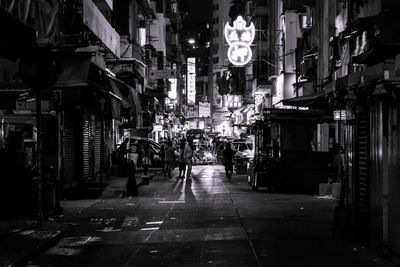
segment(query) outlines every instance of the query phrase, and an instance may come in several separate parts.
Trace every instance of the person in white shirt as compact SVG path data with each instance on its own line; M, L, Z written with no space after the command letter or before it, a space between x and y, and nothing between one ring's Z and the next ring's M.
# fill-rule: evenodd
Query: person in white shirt
M184 156L187 167L186 179L190 179L191 175L192 167L192 161L193 151L191 147L192 143L191 139L190 141L189 139L188 142L185 147L184 152Z

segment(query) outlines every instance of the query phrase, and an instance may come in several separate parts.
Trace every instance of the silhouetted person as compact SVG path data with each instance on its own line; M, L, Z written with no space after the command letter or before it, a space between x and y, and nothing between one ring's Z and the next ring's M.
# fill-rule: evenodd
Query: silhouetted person
M228 142L226 145L226 147L223 152L223 162L225 167L226 177L229 181L231 179L233 172L233 160L235 152L231 149L231 144Z
M143 174L146 175L150 165L151 165L150 156L150 148L148 143L147 142L144 146L142 153L143 155L142 160Z
M179 174L177 178L178 179L182 178L182 180L185 176L186 168L186 163L184 155L186 145L186 141L184 139L182 140L181 140L179 152L179 160L178 158L179 164Z
M175 159L175 148L172 144L172 141L167 141L167 145L168 145L165 152L166 168L164 176L165 177L169 176L167 177L171 178L171 173Z
M186 179L190 179L191 175L192 167L192 163L193 151L191 146L193 145L192 139L191 141L190 139L186 145L185 144L184 152L184 156L187 167L187 170Z
M125 166L126 164L125 156L127 152L127 145L129 141L129 140L127 137L120 145L117 149L116 151L116 155L119 172L119 175L123 175Z

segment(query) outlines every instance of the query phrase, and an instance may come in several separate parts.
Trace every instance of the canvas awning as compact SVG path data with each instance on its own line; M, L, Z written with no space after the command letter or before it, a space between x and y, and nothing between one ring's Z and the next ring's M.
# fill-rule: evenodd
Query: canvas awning
M142 114L142 109L141 102L139 97L139 93L132 87L130 87L130 93L129 97L131 98L131 103L134 103L135 110L137 115Z
M325 101L325 93L321 92L319 93L297 97L288 99L281 100L283 101L281 102L285 105L301 107L307 107L320 106L326 104Z
M314 122L323 119L323 114L319 111L302 110L292 109L271 109L265 114L270 120L275 121L293 121Z
M54 85L51 87L56 88L83 87L89 86L89 82L88 78L89 74L89 70L91 66L91 54L85 53L75 53L71 54L60 54L56 56L56 60L57 64L61 67L62 71Z
M110 85L111 83L112 92L110 95L116 98L119 98L124 108L128 108L132 106L131 105L129 101L124 95L122 92L123 90L124 92L124 88L128 88L128 85L124 83L118 79L109 75L106 75L109 77Z

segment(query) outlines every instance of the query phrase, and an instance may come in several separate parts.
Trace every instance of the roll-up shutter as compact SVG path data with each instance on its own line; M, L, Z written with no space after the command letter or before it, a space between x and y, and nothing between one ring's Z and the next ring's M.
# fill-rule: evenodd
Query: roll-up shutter
M364 241L368 241L369 223L370 199L370 181L369 158L369 117L367 112L362 111L357 116L356 128L355 161L355 196L357 228L359 236Z
M92 177L90 165L91 165L90 160L91 156L90 149L90 139L91 123L90 114L89 112L85 110L82 115L82 146L82 156L83 162L82 166L83 170L82 169L83 177L84 181L86 181Z
M102 159L101 158L101 121L97 118L96 118L94 130L94 172L97 177L100 173L100 163Z
M340 147L345 147L345 123L343 121L339 121L338 127L339 133L338 132L339 136L339 144L342 146Z
M76 162L77 158L76 155L77 151L76 150L75 137L74 116L72 112L65 111L63 114L63 122L62 151L63 156L62 163L62 180L63 188L65 189L69 188L73 186L77 183L77 169Z

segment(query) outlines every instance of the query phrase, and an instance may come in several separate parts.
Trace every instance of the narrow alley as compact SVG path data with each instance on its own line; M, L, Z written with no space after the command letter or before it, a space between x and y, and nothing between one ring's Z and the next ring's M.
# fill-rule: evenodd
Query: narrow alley
M154 173L149 185L139 186L139 196L131 198L122 197L126 182L126 177L108 178L108 185L100 198L85 200L62 200L65 216L54 219L53 223L68 225L70 230L54 245L30 261L27 266L275 266L392 266L365 248L355 245L349 240L335 237L331 234L333 210L337 200L310 195L290 195L266 192L261 187L259 192L253 192L248 185L246 175L234 175L231 181L227 180L222 166L206 166L193 167L193 178L189 180L176 179L177 174L175 169L171 178L164 178L161 174Z

